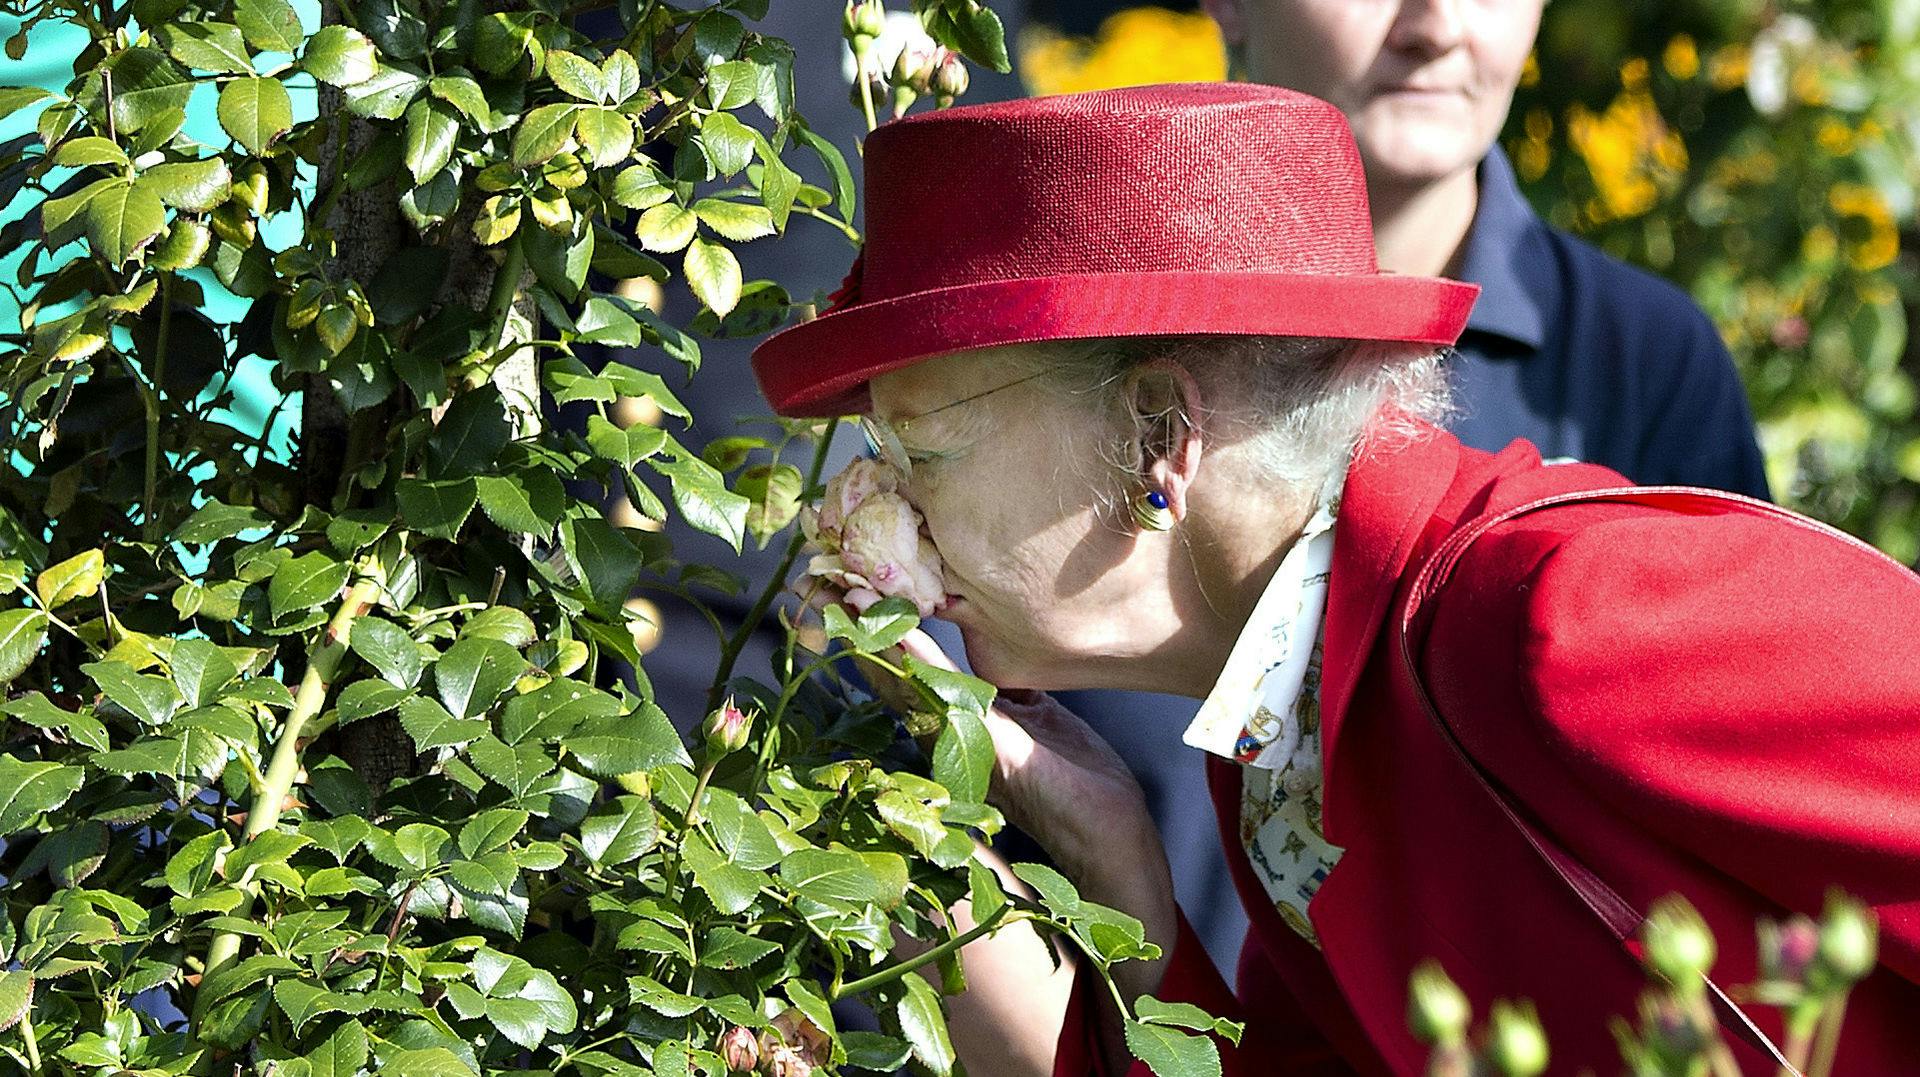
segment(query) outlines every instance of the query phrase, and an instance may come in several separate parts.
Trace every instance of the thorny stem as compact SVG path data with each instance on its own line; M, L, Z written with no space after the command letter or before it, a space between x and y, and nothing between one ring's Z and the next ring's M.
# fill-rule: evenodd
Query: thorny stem
M144 464L144 514L143 529L148 542L158 539L157 478L160 452L159 411L164 398L164 382L171 324L171 309L172 273L161 277L161 307L151 379L151 392L144 394L146 442Z
M353 625L378 597L380 584L372 575L365 575L352 585L310 654L292 708L280 732L260 792L253 798L241 840L247 841L276 826L300 764L299 755L304 727L323 710L333 681L344 658ZM208 949L202 986L237 957L242 937L235 932L223 932L215 937ZM258 882L249 878L242 886L244 900L231 914L244 920L259 889ZM196 1026L204 1019L207 995L196 996L193 1018Z
M726 644L709 690L705 709L709 712L718 707L738 657L765 616L775 598L785 587L787 577L806 540L803 530L795 524L782 560L758 598ZM829 423L821 434L806 478L805 489L812 489L819 482L838 423Z
M844 985L835 985L830 994L832 1002L896 980L947 955L996 930L1013 909L1012 903L1004 903L984 920L971 929L919 954ZM1028 919L1030 914L1022 913L1018 919Z

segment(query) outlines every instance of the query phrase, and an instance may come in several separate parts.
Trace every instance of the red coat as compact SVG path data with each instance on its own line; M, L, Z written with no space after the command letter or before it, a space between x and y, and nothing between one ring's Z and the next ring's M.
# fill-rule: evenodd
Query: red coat
M1920 580L1888 560L1819 532L1745 514L1691 515L1630 504L1560 507L1499 526L1471 546L1434 607L1421 670L1464 746L1565 846L1642 911L1664 893L1681 892L1703 912L1722 944L1715 977L1725 987L1755 980L1754 918L1789 910L1816 913L1834 884L1872 903L1880 917L1882 969L1856 991L1844 1026L1839 1074L1920 1073ZM1633 1012L1645 979L1638 965L1529 847L1431 726L1398 660L1392 618L1426 555L1459 526L1485 513L1561 492L1623 485L1616 473L1588 465L1545 466L1524 441L1490 456L1442 434L1397 451L1368 453L1351 469L1338 523L1323 648L1324 833L1344 854L1309 907L1323 952L1286 927L1248 866L1239 836L1240 772L1213 759L1209 778L1232 873L1253 922L1232 996L1184 922L1159 997L1193 1002L1248 1023L1241 1049L1225 1053L1226 1075L1420 1071L1425 1053L1405 1029L1407 974L1422 958L1437 957L1483 1013L1494 997L1535 999L1553 1048L1553 1073L1620 1072L1608 1018ZM1099 1074L1079 993L1061 1042L1056 1077ZM1747 1074L1772 1074L1753 1051L1736 1046ZM1774 1012L1752 1008L1770 1035L1780 1036Z

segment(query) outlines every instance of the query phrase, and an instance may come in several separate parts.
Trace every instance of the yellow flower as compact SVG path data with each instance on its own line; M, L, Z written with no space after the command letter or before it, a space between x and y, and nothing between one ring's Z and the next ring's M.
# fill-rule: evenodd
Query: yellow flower
M1038 96L1178 81L1218 81L1226 77L1226 56L1216 23L1203 14L1176 12L1157 7L1141 7L1119 11L1105 20L1093 38L1067 36L1039 25L1024 32L1018 45L1020 73L1029 90Z
M1726 91L1743 86L1747 76L1750 54L1749 48L1743 44L1730 44L1715 51L1709 63L1709 79L1715 90Z
M1649 78L1649 64L1645 58L1635 57L1624 62L1619 70L1622 86L1629 90L1640 90L1647 86Z
M1541 75L1537 54L1537 50L1529 53L1525 61L1519 84L1524 88L1531 88L1539 83Z
M1696 43L1690 35L1682 33L1671 38L1662 55L1663 66L1673 78L1684 81L1699 75L1700 61Z
M1855 133L1843 122L1831 115L1823 118L1815 134L1815 141L1820 148L1830 156L1843 157L1853 153L1856 145Z
M1829 191L1828 202L1831 209L1837 214L1863 221L1867 229L1865 237L1848 245L1847 260L1854 269L1863 273L1876 271L1892 264L1899 252L1898 228L1890 208L1878 191L1864 184L1845 182L1835 184Z

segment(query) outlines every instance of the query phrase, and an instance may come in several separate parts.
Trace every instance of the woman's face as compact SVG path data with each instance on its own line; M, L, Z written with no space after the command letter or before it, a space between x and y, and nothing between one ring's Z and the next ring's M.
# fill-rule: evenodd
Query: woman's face
M1229 41L1243 50L1250 80L1292 88L1325 99L1346 113L1372 182L1422 186L1474 165L1486 154L1502 126L1540 21L1542 0L1206 0Z
M950 599L942 615L960 628L975 672L1003 687L1051 689L1117 685L1127 662L1164 646L1178 620L1170 596L1166 544L1145 544L1114 513L1115 470L1102 460L1101 447L1112 439L1087 400L1048 388L1005 348L945 356L881 376L870 385L875 417L891 425L912 462L912 477L902 491L921 513L944 562Z

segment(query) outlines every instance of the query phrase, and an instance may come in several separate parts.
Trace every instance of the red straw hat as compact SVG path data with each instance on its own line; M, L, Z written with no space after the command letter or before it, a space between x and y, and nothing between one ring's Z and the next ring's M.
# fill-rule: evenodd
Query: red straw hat
M1450 280L1382 274L1376 266L1362 164L1342 114L1326 102L1281 88L1212 82L1143 87L953 108L885 124L865 145L866 244L846 284L823 316L776 333L754 350L752 367L774 410L790 417L853 414L867 409L866 382L879 374L957 350L1057 339L1188 334L1306 336L1453 344L1479 288Z

